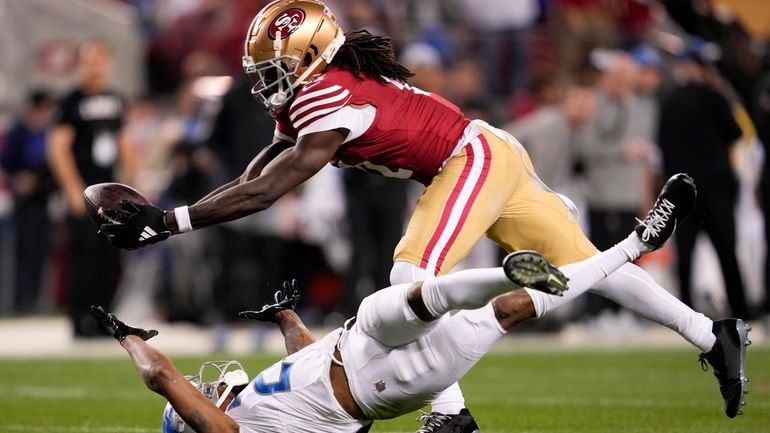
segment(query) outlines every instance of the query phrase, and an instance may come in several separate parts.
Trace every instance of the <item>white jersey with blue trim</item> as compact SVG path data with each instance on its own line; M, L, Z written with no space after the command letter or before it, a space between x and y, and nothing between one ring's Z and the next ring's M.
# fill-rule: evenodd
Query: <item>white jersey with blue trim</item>
M241 433L302 433L355 433L363 430L371 423L352 418L340 405L333 394L330 377L330 367L335 346L342 331L341 327L320 340L285 358L262 371L238 396L229 406L226 413L239 424Z

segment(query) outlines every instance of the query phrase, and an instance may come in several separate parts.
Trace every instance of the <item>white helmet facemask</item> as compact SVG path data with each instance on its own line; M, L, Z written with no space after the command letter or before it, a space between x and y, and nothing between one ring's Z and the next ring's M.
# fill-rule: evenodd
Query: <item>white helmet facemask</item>
M184 376L190 383L219 408L221 408L227 397L235 387L248 385L249 378L239 361L231 360L229 361L209 361L202 364L197 376ZM162 429L163 433L195 433L195 431L187 425L168 402L163 413ZM215 371L217 375L216 379L212 380L206 381L206 374L211 370ZM222 383L226 386L225 390L220 395L217 390Z

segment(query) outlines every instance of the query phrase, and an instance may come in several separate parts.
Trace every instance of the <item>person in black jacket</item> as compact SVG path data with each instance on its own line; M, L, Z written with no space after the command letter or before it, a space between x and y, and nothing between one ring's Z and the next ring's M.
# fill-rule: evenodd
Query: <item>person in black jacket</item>
M734 118L728 101L711 85L713 73L701 50L689 49L681 59L678 66L684 81L666 97L662 103L658 142L661 148L666 173L688 172L694 179L699 189L697 204L692 217L679 227L676 242L678 253L678 270L682 300L691 306L691 258L697 235L702 229L708 234L718 255L724 279L728 300L734 316L746 318L750 315L745 300L744 287L735 252L736 243L734 209L738 194L738 180L732 169L729 157L730 146L743 135Z

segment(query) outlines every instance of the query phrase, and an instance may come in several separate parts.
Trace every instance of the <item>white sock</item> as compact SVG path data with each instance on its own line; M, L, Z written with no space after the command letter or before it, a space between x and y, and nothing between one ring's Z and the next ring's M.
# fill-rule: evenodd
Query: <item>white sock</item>
M569 288L561 298L530 289L526 289L534 303L537 317L541 317L548 312L574 299L589 289L650 320L676 331L691 343L704 351L711 350L716 339L712 332L713 322L707 317L691 309L656 283L647 272L627 261L632 261L649 250L634 232L630 236L615 246L586 260L559 268L570 278Z
M636 234L632 232L630 236L613 247L585 260L558 268L569 278L568 289L563 296L554 296L535 290L527 288L525 289L533 301L537 318L541 317L548 312L561 306L573 300L593 287L600 281L625 264L639 257L644 251L644 245Z
M496 296L518 288L520 288L507 278L501 267L484 269L471 269L427 279L422 283L422 299L429 312L437 318L450 311L461 309L475 309L483 306Z
M465 406L464 397L458 383L456 381L455 383L439 394L431 403L432 411L444 414L454 415L459 413Z
M713 321L701 313L693 310L663 288L644 270L630 263L623 266L607 278L596 285L593 291L646 318L669 328L677 332L688 341L705 352L710 350L717 339L712 332Z

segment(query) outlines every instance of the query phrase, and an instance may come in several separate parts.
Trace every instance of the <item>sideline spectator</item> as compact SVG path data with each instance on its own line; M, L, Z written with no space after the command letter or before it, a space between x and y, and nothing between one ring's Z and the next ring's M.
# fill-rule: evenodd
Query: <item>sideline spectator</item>
M678 270L682 302L692 306L691 287L692 255L697 235L701 230L708 234L716 250L720 262L732 315L744 318L750 317L745 298L744 287L735 252L736 237L734 211L738 193L738 180L732 168L729 155L731 146L741 135L741 130L735 120L727 100L713 88L713 72L702 52L689 48L679 62L678 69L683 82L665 98L661 108L659 142L662 151L666 174L681 172L690 173L698 187L698 199L692 215L677 230L676 243L678 255Z
M646 110L635 93L637 81L637 66L626 52L595 50L591 55L591 62L601 71L596 92L596 116L587 129L586 137L580 144L579 156L584 165L587 185L585 193L588 210L588 218L590 239L598 249L610 247L624 238L626 233L633 229L636 217L640 216L650 196L648 185L651 162L654 158L656 149L652 141L654 113ZM587 312L592 316L607 308L617 311L617 306L598 296L590 296L588 300Z
M655 152L652 139L654 119L647 117L655 114L644 110L635 94L637 67L626 53L597 50L592 55L592 61L601 71L596 96L596 117L589 127L587 137L582 143L580 154L585 166L585 174L588 185L586 196L589 212L590 238L599 249L610 247L624 238L626 233L634 228L635 218L639 216L648 197L645 181L650 162Z
M478 63L469 58L463 58L455 61L449 74L448 79L451 84L446 90L447 97L463 111L469 119L486 119L494 124L498 123L491 117L500 117L492 115L497 113L493 110L495 103L494 99L487 96L483 93L484 82L486 78L480 68Z
M102 332L90 311L91 304L110 305L118 283L121 265L120 252L97 234L93 223L87 215L82 194L87 185L113 181L118 161L128 177L133 180L137 165L137 160L131 147L122 135L125 101L107 86L112 64L111 48L99 41L88 41L81 46L78 53L79 86L61 101L59 117L49 136L47 155L51 169L64 194L68 210L69 245L68 292L69 313L72 323L75 337L99 337Z
M595 97L590 88L581 86L571 86L565 93L563 101L542 106L532 113L503 127L526 147L539 178L555 191L562 194L571 195L578 143L585 131L586 125L593 120Z
M43 270L49 250L50 232L50 222L48 216L48 197L55 187L46 163L46 138L54 108L54 101L46 91L38 90L30 94L25 111L7 135L0 159L3 168L10 177L10 185L14 198L14 212L13 216L16 236L15 243L16 252L14 309L18 312L26 312L34 310L37 305L41 289Z

